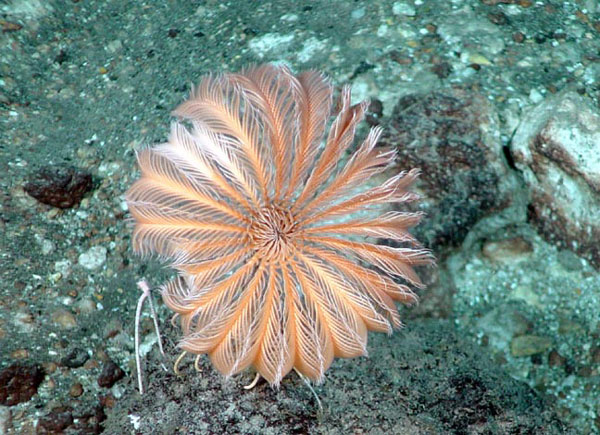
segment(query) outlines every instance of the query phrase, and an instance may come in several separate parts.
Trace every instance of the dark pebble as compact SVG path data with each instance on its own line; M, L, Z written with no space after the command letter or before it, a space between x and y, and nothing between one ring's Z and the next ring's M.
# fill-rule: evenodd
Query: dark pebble
M548 362L549 366L554 367L564 367L566 362L566 358L560 355L557 351L553 349L549 354L548 357Z
M80 348L75 348L70 351L71 352L61 360L61 364L69 368L77 368L83 366L89 358L89 356L86 351Z
M368 62L364 60L360 62L358 66L354 71L351 77L352 78L354 78L365 73L374 68L375 68L375 65L371 64Z
M374 126L379 125L381 119L383 115L383 103L377 99L373 99L370 103L369 107L366 114L366 121L370 126Z
M491 22L497 25L504 25L508 24L508 20L507 16L503 13L498 11L487 14L487 17Z
M517 31L518 32L513 33L513 41L517 43L523 43L525 39L525 35L521 32Z
M389 54L391 60L401 65L409 65L413 63L412 59L411 59L410 55L401 52L397 50L392 50Z
M102 372L98 379L98 384L100 387L109 388L113 386L116 382L123 378L125 374L123 370L116 364L112 361L108 360L104 365Z
M37 391L39 386L43 380L45 375L43 369L39 366L34 366L18 365L14 364L0 371L0 404L6 406L11 406L28 401Z
M92 178L89 173L65 166L48 166L42 168L36 173L31 176L29 181L25 184L24 189L28 194L36 199L40 202L59 208L70 208L78 204L86 193L92 188Z
M438 78L443 79L447 78L451 73L452 71L452 67L449 63L445 62L441 62L441 63L434 65L431 69L431 70Z

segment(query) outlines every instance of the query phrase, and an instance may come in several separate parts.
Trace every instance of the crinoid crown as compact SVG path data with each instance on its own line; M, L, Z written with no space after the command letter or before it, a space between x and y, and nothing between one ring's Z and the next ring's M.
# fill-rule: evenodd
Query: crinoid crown
M132 242L137 253L156 253L178 270L178 276L162 288L163 301L178 317L184 335L179 345L188 352L208 355L218 371L229 376L251 366L271 384L277 384L293 368L311 379L320 381L335 357L352 357L366 354L368 330L391 332L401 322L394 302L411 303L417 299L409 286L423 287L412 266L430 264L433 258L407 231L422 218L418 213L393 211L391 205L415 200L417 196L409 190L418 175L417 169L396 174L380 185L369 184L369 179L394 163L395 152L375 145L382 130L374 127L359 146L353 147L356 125L364 118L367 102L351 105L349 87L342 89L338 114L329 125L332 106L333 85L321 74L312 70L295 76L285 66L263 65L235 73L205 76L189 98L173 112L180 121L173 124L168 142L138 152L141 177L127 192L127 200L136 224ZM381 238L395 243L377 244Z

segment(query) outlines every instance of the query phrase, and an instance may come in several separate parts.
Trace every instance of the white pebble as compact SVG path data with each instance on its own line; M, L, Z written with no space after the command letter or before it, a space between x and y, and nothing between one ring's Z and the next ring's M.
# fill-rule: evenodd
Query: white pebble
M395 15L399 15L414 16L416 15L416 11L414 7L406 3L396 2L395 2L392 7L392 13Z
M81 254L78 259L78 264L86 269L91 270L98 269L105 263L107 254L107 249L102 246L94 246L87 251Z

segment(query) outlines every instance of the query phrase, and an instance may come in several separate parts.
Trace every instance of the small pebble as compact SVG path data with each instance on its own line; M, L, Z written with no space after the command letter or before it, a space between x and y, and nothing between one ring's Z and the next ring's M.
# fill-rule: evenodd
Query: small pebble
M23 311L19 311L13 314L12 321L17 327L21 332L28 333L35 331L34 320L33 316L31 313Z
M112 409L115 405L116 404L116 400L114 396L113 395L109 393L109 394L100 397L100 401L102 405L106 408Z
M71 272L71 266L72 266L71 262L67 259L63 259L63 260L56 261L54 264L54 269L56 272L61 274L63 278L65 278L69 276Z
M513 41L517 43L523 43L525 39L525 35L521 32L515 32L513 35Z
M105 388L110 388L118 381L123 378L125 374L123 370L115 363L111 360L108 360L104 365L101 373L97 381L99 386Z
M56 383L54 379L50 378L46 383L45 385L48 390L52 390L56 388Z
M48 362L43 364L44 371L48 374L54 373L58 367L58 365L54 362Z
M557 350L553 350L549 353L548 358L548 365L551 367L564 367L566 362L566 358L560 355Z
M27 349L21 348L22 349L17 349L12 352L11 354L11 358L16 359L24 359L29 357L29 353Z
M65 310L60 309L52 314L52 318L53 322L65 329L69 329L73 328L77 326L77 322L73 314Z
M86 361L83 367L87 370L91 370L95 369L99 367L99 364L97 360L93 359L88 359L90 360Z
M482 249L482 252L485 257L493 261L503 263L516 263L525 260L530 257L533 252L533 248L531 243L520 237L496 241L489 241L485 243Z
M91 299L87 298L80 300L76 305L80 312L83 313L88 313L88 314L97 310L97 306L96 302Z
M515 357L522 357L535 355L543 352L553 344L549 338L535 335L522 335L513 339L510 346L511 354Z
M69 393L71 397L80 397L83 393L83 387L81 383L77 382L70 387Z
M358 20L364 17L365 14L365 12L366 14L364 6L363 8L356 9L351 12L351 15L352 19Z

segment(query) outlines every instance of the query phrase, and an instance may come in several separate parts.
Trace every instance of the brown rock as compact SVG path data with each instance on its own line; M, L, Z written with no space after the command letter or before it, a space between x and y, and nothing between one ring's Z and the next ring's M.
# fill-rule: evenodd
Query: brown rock
M27 349L21 348L19 349L17 349L12 352L11 353L11 358L16 359L24 359L29 357L29 352Z
M71 397L80 397L83 393L83 387L81 383L77 382L70 387L69 393Z
M108 360L104 365L101 374L98 379L98 386L106 388L110 388L119 380L123 378L125 374L123 370L115 363L111 360Z
M39 366L32 366L20 365L14 364L0 371L0 405L11 406L28 401L36 394L39 386L45 377L43 369Z
M109 393L109 394L102 396L100 396L100 402L103 407L106 408L112 409L116 404L117 403L116 399L113 395Z
M31 176L29 181L25 184L24 189L30 196L45 204L60 208L72 208L80 202L84 194L92 189L92 178L90 174L70 167L61 166L47 167L42 168L36 173Z
M62 431L72 425L74 420L73 421L72 409L63 406L54 408L51 412L40 418L39 425L45 430L50 433L62 433Z
M554 349L549 353L548 358L548 365L552 367L564 367L566 363L566 358L559 354L559 352Z

